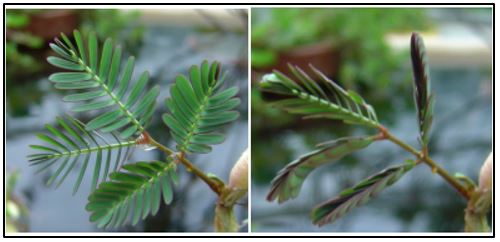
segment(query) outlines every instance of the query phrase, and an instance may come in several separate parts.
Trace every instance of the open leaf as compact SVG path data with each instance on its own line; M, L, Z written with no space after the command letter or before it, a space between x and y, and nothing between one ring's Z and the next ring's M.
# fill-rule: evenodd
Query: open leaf
M134 226L141 219L145 219L149 214L154 215L158 212L160 205L162 199L165 204L170 204L173 198L172 185L173 180L172 173L175 173L176 167L174 162L167 163L158 161L141 162L143 161L123 166L123 171L110 173L110 181L104 182L100 184L98 189L93 192L88 198L89 202L86 206L86 210L91 212L90 221L96 222L98 227L119 227L131 220Z
M348 137L339 139L322 144L320 149L314 151L304 155L298 159L290 163L278 173L278 175L273 179L271 188L266 200L271 201L277 199L279 203L285 202L289 199L294 198L299 194L302 184L310 172L311 172L316 168L324 164L336 161L349 154L355 151L366 147L374 141L376 137L373 136L369 137Z
M414 97L418 115L418 123L420 131L420 140L423 147L427 147L429 134L433 118L433 96L430 90L431 82L429 74L427 57L423 40L418 33L413 33L411 37L411 58L413 70L414 82Z
M414 167L415 163L406 163L402 165L390 167L362 181L353 187L342 191L338 197L320 204L313 209L311 214L311 218L314 224L321 226L334 221L343 216L357 206L359 206L367 202L379 193L384 189L393 184L398 180L409 170Z
M99 111L99 115L87 123L86 130L99 130L103 132L120 132L120 136L124 139L141 134L151 118L159 91L158 85L147 91L148 72L142 73L137 82L131 83L134 66L134 57L129 57L125 65L121 69L122 51L120 47L113 47L112 39L107 39L102 47L101 53L99 53L99 45L95 33L90 33L86 46L79 31L75 30L73 35L76 43L72 43L66 35L61 35L63 42L57 38L49 45L60 57L47 57L49 63L66 71L52 74L49 79L58 89L71 90L79 90L80 92L67 95L63 98L64 101L79 103L71 109L76 112Z
M239 113L233 110L241 103L239 99L234 97L237 93L238 89L234 87L223 90L221 87L225 79L219 77L221 67L219 62L214 62L210 65L205 60L200 67L196 66L191 66L189 78L179 75L176 79L175 84L170 88L171 97L166 100L166 105L170 112L163 115L164 123L170 128L170 132L177 144L177 148L180 152L189 153L207 153L212 150L211 145L222 143L224 140L224 136L216 132L222 126L239 118Z
M338 85L312 66L311 67L312 71L317 75L315 80L299 68L290 65L289 67L294 76L295 80L291 79L278 71L264 76L260 84L263 91L271 92L284 95L285 99L278 101L272 102L271 105L294 114L306 115L305 118L323 118L340 120L352 124L363 125L376 128L379 124L374 109L363 100L361 96L352 91L348 92L343 89Z
M58 129L47 123L46 128L50 131L50 136L46 134L39 134L37 137L46 144L38 145L30 145L30 147L40 153L32 154L28 156L30 165L40 166L39 172L52 167L56 168L46 185L51 185L57 183L56 187L60 186L71 171L75 170L79 170L79 174L77 179L74 184L73 193L77 192L81 184L87 170L93 166L92 185L92 189L96 188L98 181L105 181L109 172L117 170L122 163L127 159L130 152L136 144L135 141L121 141L113 134L114 143L108 142L103 136L96 132L91 132L86 130L84 125L79 121L69 116L66 118L57 117L57 122L62 128ZM90 159L93 154L95 159Z

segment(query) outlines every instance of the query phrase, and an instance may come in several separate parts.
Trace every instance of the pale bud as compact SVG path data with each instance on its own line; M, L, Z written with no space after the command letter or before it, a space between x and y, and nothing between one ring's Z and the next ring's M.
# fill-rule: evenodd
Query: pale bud
M492 169L493 157L491 152L488 157L485 161L480 171L479 178L479 189L483 191L490 190L492 189Z
M239 159L235 164L232 169L230 173L229 183L229 187L233 189L244 190L248 190L248 161L249 157L248 153L248 149L244 151Z

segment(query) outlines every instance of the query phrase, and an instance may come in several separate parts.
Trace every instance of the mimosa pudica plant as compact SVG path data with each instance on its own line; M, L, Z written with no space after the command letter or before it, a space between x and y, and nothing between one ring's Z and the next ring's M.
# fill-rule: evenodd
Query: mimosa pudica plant
M132 55L123 62L121 46L113 46L113 41L108 38L101 47L95 33L91 32L87 38L83 37L79 30L75 30L72 37L74 41L64 34L50 43L50 48L58 55L48 57L47 62L63 70L49 76L49 80L54 84L55 88L71 92L63 97L63 101L73 103L72 112L86 112L94 117L85 124L70 115L56 118L58 126L46 124L47 132L36 135L43 144L29 145L36 153L28 156L31 165L39 166L38 172L53 168L53 172L46 185L60 186L71 171L78 170L78 175L73 187L73 194L77 192L88 170L91 170L91 191L85 208L90 214L90 221L104 228L118 227L130 222L133 226L143 219L158 212L162 201L169 205L173 199L173 186L178 183L177 168L180 164L208 185L230 211L235 203L246 194L246 188L228 186L220 179L201 170L187 158L193 154L204 154L212 152L212 146L224 142L224 135L218 132L221 127L239 118L239 113L234 110L240 103L237 87L224 88L224 77L221 73L221 64L215 61L211 63L205 61L199 66L194 65L190 68L188 76L178 75L170 89L170 97L164 101L168 111L161 116L177 146L172 149L156 141L153 137L160 134L151 134L146 130L156 110L156 102L161 88L157 85L149 88L149 75L147 71L142 72L137 80L132 80L135 59ZM143 161L129 162L131 151L138 148L147 149L158 149L166 155L166 161ZM232 228L216 227L220 231L237 231L236 221L228 221Z
M439 175L456 190L461 197L468 201L465 217L465 231L472 232L489 232L490 228L487 222L487 215L491 208L491 183L488 189L480 188L468 177L459 173L452 175L431 158L428 150L429 138L433 117L433 109L434 97L431 91L431 84L424 43L419 34L413 33L411 37L410 46L414 85L414 98L417 111L417 122L419 130L419 137L420 149L414 148L393 135L388 129L379 122L375 110L357 93L345 90L312 66L311 70L316 76L312 77L297 67L290 65L290 69L293 74L293 78L288 77L278 71L265 75L260 83L261 91L279 94L285 98L270 103L274 107L311 119L315 118L339 120L349 124L368 127L379 132L375 134L361 137L344 137L339 139L318 144L318 149L303 155L283 168L272 181L271 187L266 199L271 202L275 200L282 203L298 196L304 181L313 170L325 164L335 162L352 153L384 140L389 141L413 155L415 159L401 164L389 167L361 181L356 185L343 191L334 198L323 202L313 208L310 217L313 224L320 226L334 222L356 207L366 203L382 191L396 182L404 175L409 172L417 165L424 164L430 167L432 172Z

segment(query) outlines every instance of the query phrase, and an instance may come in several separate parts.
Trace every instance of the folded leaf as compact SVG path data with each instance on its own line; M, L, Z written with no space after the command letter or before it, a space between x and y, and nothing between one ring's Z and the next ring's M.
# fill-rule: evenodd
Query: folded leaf
M294 76L295 80L291 79L278 71L264 76L260 84L263 91L271 92L284 95L286 99L271 103L274 106L294 114L299 114L306 115L305 118L323 118L340 120L350 124L357 124L372 127L378 127L378 122L376 114L372 106L366 103L361 96L351 91L346 91L315 68L311 66L312 71L316 74L317 81L309 76L299 68L289 65L290 69Z
M427 57L423 40L417 33L413 33L411 37L411 58L413 70L414 82L414 97L418 115L418 123L420 131L420 140L423 147L426 147L428 143L428 138L433 118L433 96L430 90L431 82L429 74Z
M415 163L407 163L402 165L390 167L364 180L353 187L342 191L338 197L320 204L313 209L311 214L311 218L314 224L321 226L334 221L347 213L357 206L359 206L367 202L379 193L384 189L393 184L403 175L412 168L414 167Z
M279 203L285 202L289 199L294 198L299 194L302 184L310 172L316 168L324 164L336 161L349 154L355 151L366 147L372 143L376 138L372 136L370 137L349 137L338 139L327 143L321 144L322 148L309 153L290 163L286 167L279 171L277 176L273 179L271 189L267 197L268 202L277 199Z

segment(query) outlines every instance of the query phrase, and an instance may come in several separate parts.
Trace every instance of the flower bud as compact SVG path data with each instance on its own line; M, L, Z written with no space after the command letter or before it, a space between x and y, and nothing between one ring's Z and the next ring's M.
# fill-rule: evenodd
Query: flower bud
M244 151L239 159L235 164L232 169L230 173L229 183L229 187L233 189L246 190L248 190L248 158L249 160L248 153L248 149Z
M481 191L485 191L493 189L492 188L492 164L493 160L492 153L490 153L488 157L485 161L480 171L479 178L479 188Z

